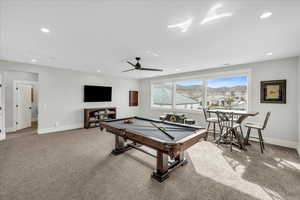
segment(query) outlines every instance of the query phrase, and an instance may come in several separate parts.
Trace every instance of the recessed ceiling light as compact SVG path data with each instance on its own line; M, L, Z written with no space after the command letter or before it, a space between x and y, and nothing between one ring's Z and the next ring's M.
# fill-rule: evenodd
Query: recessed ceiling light
M177 72L182 70L180 69L175 69L176 72L177 70Z
M100 71L102 70L97 70L98 73L102 72Z
M41 32L46 33L50 33L50 30L48 28L42 27L40 30Z
M34 63L38 61L35 59L31 59L31 62L35 62Z
M272 56L274 54L272 52L268 52L267 54L266 52L266 56Z
M261 19L265 19L270 17L272 14L272 12L267 12L263 13L260 17Z

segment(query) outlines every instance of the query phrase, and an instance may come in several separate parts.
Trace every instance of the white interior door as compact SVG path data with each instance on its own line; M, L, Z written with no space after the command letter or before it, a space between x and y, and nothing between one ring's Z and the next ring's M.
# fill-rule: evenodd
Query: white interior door
M17 121L17 130L26 128L31 127L31 117L32 119L31 112L32 107L31 102L31 97L32 87L31 85L19 84L17 86L17 114L18 112Z

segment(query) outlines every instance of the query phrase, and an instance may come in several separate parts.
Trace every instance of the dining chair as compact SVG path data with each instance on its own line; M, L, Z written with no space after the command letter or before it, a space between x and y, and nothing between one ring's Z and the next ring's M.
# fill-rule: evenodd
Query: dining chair
M208 133L213 133L213 136L215 140L216 138L216 124L218 124L220 129L221 129L220 125L219 124L218 118L216 117L212 117L211 118L210 113L207 112L207 109L203 108L203 112L204 114L205 120L208 124L207 129ZM210 130L210 126L212 122L213 124L213 130Z
M233 120L234 122L239 125L238 127L240 131L242 137L244 137L242 126L242 123L244 119L241 115L235 114L234 113Z
M234 138L235 138L240 141L241 138L238 137L240 137L237 133L239 128L241 131L241 125L240 123L236 123L236 117L234 113L228 113L226 114L217 112L217 113L219 124L221 128L221 133L217 143L219 145L221 141L225 141L230 144L230 149L232 153L232 145L235 144ZM223 135L223 131L225 130L225 132ZM242 132L241 133L242 135Z
M249 138L258 139L258 140L260 144L261 153L263 153L264 149L265 149L263 135L262 136L262 132L266 127L268 122L271 114L271 112L267 112L265 119L263 124L259 123L246 123L245 127L247 127L247 134L245 139L245 143L249 145ZM258 132L258 137L251 137L250 134L252 129L256 129Z

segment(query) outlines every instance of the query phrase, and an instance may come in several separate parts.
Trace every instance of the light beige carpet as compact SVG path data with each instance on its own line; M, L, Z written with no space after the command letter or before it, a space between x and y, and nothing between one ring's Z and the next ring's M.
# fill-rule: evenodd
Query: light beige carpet
M6 134L6 137L8 140L14 138L27 136L32 135L36 135L37 133L37 129L36 127L34 128L27 128L19 130L15 132L10 132Z
M0 200L83 200L110 199L121 200L182 199L225 200L249 200L262 199L267 200L300 199L300 161L296 151L279 147L267 145L265 154L261 155L257 144L252 145L247 152L241 152L236 149L231 153L228 147L224 146L217 147L213 142L202 142L192 147L187 153L189 162L186 166L176 169L171 175L169 179L161 184L150 178L155 165L155 159L135 150L131 150L124 154L117 156L110 155L114 142L114 136L108 133L101 132L97 129L82 129L44 135L26 134L22 137L14 137L0 143Z

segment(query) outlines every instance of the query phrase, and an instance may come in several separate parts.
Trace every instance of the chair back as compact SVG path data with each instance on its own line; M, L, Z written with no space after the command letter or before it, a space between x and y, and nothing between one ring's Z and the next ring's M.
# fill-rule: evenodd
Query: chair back
M233 128L234 122L234 113L228 113L224 114L224 113L217 112L218 122L221 126L229 128Z
M206 122L207 120L207 111L203 106L203 111L205 119Z
M266 128L269 118L271 114L270 110L269 112L267 112L264 122L262 130L264 130Z

